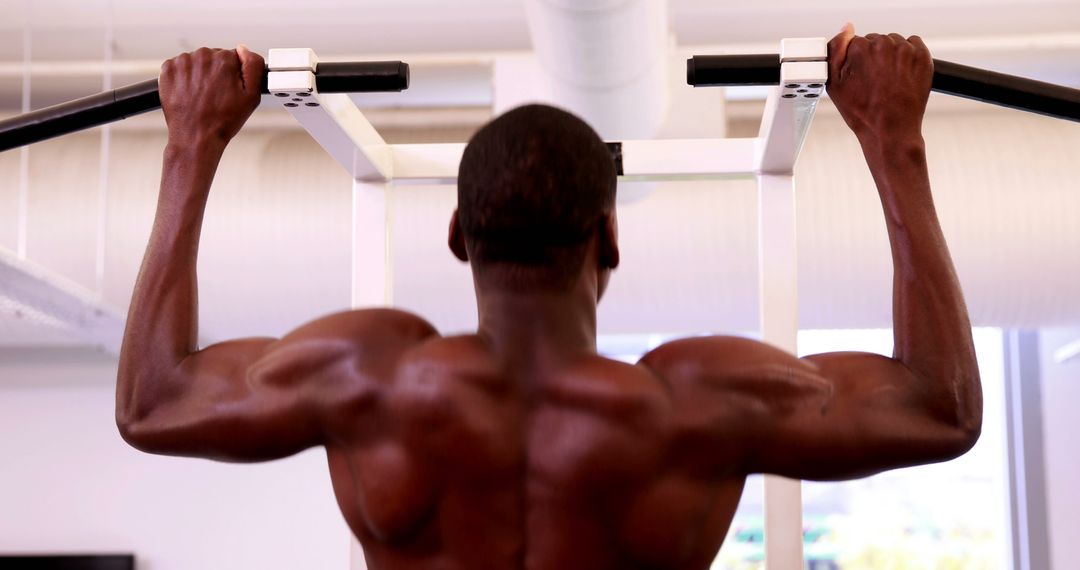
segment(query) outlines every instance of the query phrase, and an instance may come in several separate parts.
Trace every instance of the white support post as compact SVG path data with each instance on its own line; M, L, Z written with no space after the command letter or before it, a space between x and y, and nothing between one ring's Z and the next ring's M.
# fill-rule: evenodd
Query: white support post
M355 181L353 193L352 244L352 307L357 308L386 307L392 304L392 251L390 218L392 213L391 192L387 183L375 183Z
M791 353L797 353L797 295L794 176L763 174L758 177L759 209L759 286L761 331L763 340ZM764 492L765 516L765 557L767 570L799 570L803 569L802 511L801 486L799 482L774 476L766 476Z
M758 140L759 242L759 281L761 332L764 341L792 353L796 353L798 332L796 209L793 171L810 126L817 103L827 80L827 44L823 38L784 40L781 52L781 84L769 96ZM765 557L767 570L800 570L804 567L803 552L801 483L768 475L765 479Z
M391 231L392 195L389 183L375 183L356 180L353 189L351 304L353 308L366 308L387 307L392 305L392 236ZM350 533L350 570L367 570L366 562L362 548L355 536Z

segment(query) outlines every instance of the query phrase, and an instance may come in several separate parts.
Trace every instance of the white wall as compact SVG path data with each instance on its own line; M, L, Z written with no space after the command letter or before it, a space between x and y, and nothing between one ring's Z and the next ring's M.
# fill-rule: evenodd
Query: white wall
M0 359L0 553L58 553L114 552L135 553L140 570L347 568L349 555L349 534L333 498L323 451L315 449L282 461L256 465L238 465L146 455L131 449L120 439L113 420L115 360L87 352L59 350L3 350Z
M1036 327L1080 322L1080 300L1073 288L1080 279L1080 194L1075 191L1080 169L1074 150L1080 147L1080 125L980 106L977 112L931 114L925 129L938 209L976 325ZM303 132L253 129L243 132L227 152L210 198L200 259L202 320L210 337L221 338L242 334L280 334L315 316L349 306L350 180ZM608 334L754 329L757 322L756 198L752 180L652 184L631 200L628 186L619 205L623 262L600 309L600 329ZM854 138L837 116L823 113L816 121L797 172L800 321L805 328L887 327L891 308L891 266L880 204ZM92 288L97 185L97 136L84 134L48 142L31 149L30 258ZM395 297L399 304L429 317L443 331L460 331L474 324L475 312L469 271L450 256L445 245L446 226L455 201L453 187L400 187L394 190ZM121 309L126 306L151 223L164 138L160 133L116 132L110 163L108 250L104 298ZM0 246L13 247L18 153L3 153L0 158Z
M1048 508L1051 558L1053 570L1068 570L1080 567L1080 493L1077 482L1080 477L1080 443L1076 440L1080 429L1080 417L1077 413L1077 407L1080 403L1080 360L1057 365L1052 353L1063 345L1080 340L1080 328L1043 329L1040 334L1044 436L1046 466L1047 504Z

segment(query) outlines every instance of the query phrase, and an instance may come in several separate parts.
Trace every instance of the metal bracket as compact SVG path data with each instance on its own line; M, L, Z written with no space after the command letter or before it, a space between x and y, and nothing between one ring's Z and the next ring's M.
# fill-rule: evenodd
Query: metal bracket
M306 48L270 49L268 60L268 87L270 92L332 157L336 160L357 180L373 182L389 181L392 177L393 158L389 147L347 94L340 93L328 94L319 93L315 80L318 59L313 50Z
M807 134L818 102L828 80L827 43L826 38L784 39L781 50L781 84L771 92L768 98L759 136L758 171L764 173L789 174L793 171Z

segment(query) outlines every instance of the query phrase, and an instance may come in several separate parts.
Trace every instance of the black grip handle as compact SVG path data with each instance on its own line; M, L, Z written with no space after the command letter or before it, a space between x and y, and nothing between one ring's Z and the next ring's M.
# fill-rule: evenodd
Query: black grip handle
M781 63L779 54L749 54L745 55L695 56L687 60L687 83L694 87L778 85L780 81L780 71Z
M112 122L161 107L157 78L145 81L23 114L0 122L0 152ZM399 92L408 88L410 80L409 64L398 61L382 62L326 62L318 64L314 79L319 92L328 93L378 92ZM265 75L261 91L268 93Z
M1058 118L1080 122L1080 90L935 59L935 68L932 86L934 91ZM758 55L695 56L687 61L687 83L695 87L710 86L775 85L780 82L780 59L778 55Z

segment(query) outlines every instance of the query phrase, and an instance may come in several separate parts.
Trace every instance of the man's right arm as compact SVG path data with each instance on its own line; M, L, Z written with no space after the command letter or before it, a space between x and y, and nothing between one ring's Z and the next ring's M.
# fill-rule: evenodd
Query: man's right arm
M856 37L848 28L830 43L830 96L860 141L883 205L894 264L893 314L895 346L893 359L865 353L830 353L800 359L777 349L751 341L717 337L676 341L646 356L644 363L668 378L678 392L689 394L685 405L699 408L685 417L704 420L687 428L713 432L715 442L748 473L763 472L804 479L830 480L865 476L882 470L950 459L967 451L977 440L981 427L981 388L967 311L932 201L921 124L930 89L932 58L920 39L889 36Z

